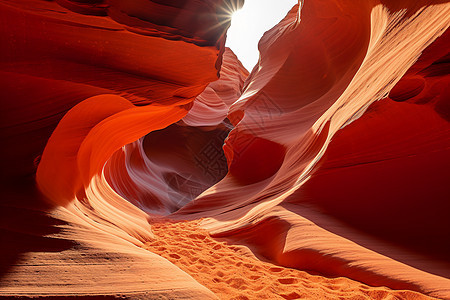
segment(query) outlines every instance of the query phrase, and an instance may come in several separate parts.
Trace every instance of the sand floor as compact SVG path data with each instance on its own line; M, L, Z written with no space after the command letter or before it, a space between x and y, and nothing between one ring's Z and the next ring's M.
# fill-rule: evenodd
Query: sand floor
M266 262L261 261L245 253L242 246L231 245L226 242L215 240L204 230L199 227L200 220L179 222L165 221L157 221L152 224L152 229L157 238L145 244L145 248L167 259L217 295L221 299L360 299L434 299L413 291L397 291L382 287L371 287L347 278L329 278L309 274L303 271L279 266Z

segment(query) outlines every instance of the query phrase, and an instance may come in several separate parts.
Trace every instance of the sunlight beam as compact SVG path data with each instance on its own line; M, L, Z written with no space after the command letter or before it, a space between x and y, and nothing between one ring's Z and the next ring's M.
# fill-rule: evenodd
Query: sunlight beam
M297 2L296 0L246 0L242 9L234 12L232 16L231 26L228 30L227 37L226 46L232 49L247 69L251 71L254 66L257 62L259 57L259 52L257 46L260 39L265 32L274 26L285 17L288 12Z

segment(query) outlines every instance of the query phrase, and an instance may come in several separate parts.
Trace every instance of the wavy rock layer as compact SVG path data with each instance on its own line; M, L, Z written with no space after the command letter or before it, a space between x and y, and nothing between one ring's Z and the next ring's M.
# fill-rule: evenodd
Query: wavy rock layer
M300 15L295 7L278 26L265 34L260 43L261 59L247 80L243 94L230 109L229 117L236 126L230 134L224 147L230 170L224 179L178 212L180 216L214 215L203 224L217 236L230 238L250 246L257 253L281 265L318 272L331 276L345 276L373 285L384 285L399 289L410 289L440 297L449 298L449 264L438 260L450 249L445 238L449 224L447 217L449 192L446 182L448 177L448 121L446 114L448 75L444 70L448 47L448 33L442 35L448 26L448 4L427 5L416 3L368 3L358 6L351 2L305 1ZM423 253L415 254L406 250L405 246ZM392 89L390 98L375 102L386 97ZM245 186L246 194L240 193Z
M328 298L352 295L373 298L430 296L450 299L450 266L448 260L449 197L449 89L448 58L450 6L446 1L356 1L310 0L293 7L284 20L266 33L260 42L260 60L250 75L224 43L229 17L224 12L240 3L229 1L123 1L110 0L2 1L0 7L2 121L0 135L4 145L0 161L2 173L1 229L2 247L0 296L88 296L211 299L228 294L217 284L216 267L206 263L210 254L220 272L225 266L254 280L255 270L264 270L275 284L264 295L293 299L300 296ZM231 280L225 287L230 293L248 285L252 296L258 297L259 286ZM203 230L189 223L161 225L160 215L173 219L202 220ZM240 254L210 238L204 229L218 239L245 246ZM204 245L193 249L205 263L199 267L183 262L196 260L184 245ZM341 280L319 279L285 267L311 272L320 276L347 277L343 288ZM183 247L176 247L179 235L183 235ZM291 290L277 287L278 283L292 285ZM318 286L319 294L311 293L310 287Z
M3 143L1 159L2 183L2 284L1 295L44 296L97 295L124 295L141 297L146 294L178 298L215 298L214 294L163 258L136 247L153 237L146 213L122 198L110 188L101 174L104 165L115 152L125 145L134 142L148 133L168 126L184 117L195 99L211 81L216 80L221 63L225 31L230 22L220 14L230 4L226 1L208 2L188 1L180 2L70 1L1 1L0 6L2 102L1 138ZM36 179L40 194L32 181L37 168ZM43 212L52 208L52 218ZM166 272L166 278L159 276L159 272Z

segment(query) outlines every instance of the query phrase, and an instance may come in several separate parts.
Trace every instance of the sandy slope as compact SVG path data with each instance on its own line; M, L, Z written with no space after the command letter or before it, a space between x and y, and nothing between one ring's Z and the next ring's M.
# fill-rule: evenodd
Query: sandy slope
M319 275L315 276L295 269L283 267L266 262L253 256L246 247L229 244L226 240L218 240L211 238L207 232L199 227L199 221L188 221L175 222L168 220L159 221L155 219L152 223L152 228L157 240L145 244L145 248L164 257L192 276L200 283L208 288L222 299L379 299L433 299L412 291L394 291L384 287L374 288L343 277L330 279Z

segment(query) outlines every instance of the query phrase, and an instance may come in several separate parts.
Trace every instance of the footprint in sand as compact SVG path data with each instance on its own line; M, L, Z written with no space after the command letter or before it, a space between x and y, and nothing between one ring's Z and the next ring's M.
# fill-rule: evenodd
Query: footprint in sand
M279 295L285 299L290 300L297 299L301 299L301 295L297 294L299 293L293 292L292 293L286 294L281 294Z
M226 281L226 283L230 285L230 287L241 290L243 290L247 289L246 283L244 279L240 278L232 278Z
M212 247L214 248L211 249L215 250L218 250L222 248L222 245L218 244Z
M193 239L197 239L204 240L206 237L206 235L198 234L189 234L188 237Z
M254 264L249 263L245 263L242 265L246 268L253 270L255 266L254 265Z
M291 278L279 278L278 281L282 284L292 284L297 283L297 279L295 278L289 277Z
M284 270L283 268L277 267L272 267L268 269L270 272L280 272Z
M181 257L177 254L173 253L168 255L171 256L169 257L176 259L180 259Z
M212 266L215 264L209 261L207 261L203 259L199 259L199 261L198 259L199 263L206 265Z
M181 256L186 256L186 257L190 255L189 251L185 250L187 249L183 249L179 251L178 250L179 254L183 255Z
M217 260L220 260L222 257L218 254L212 254L211 257Z

